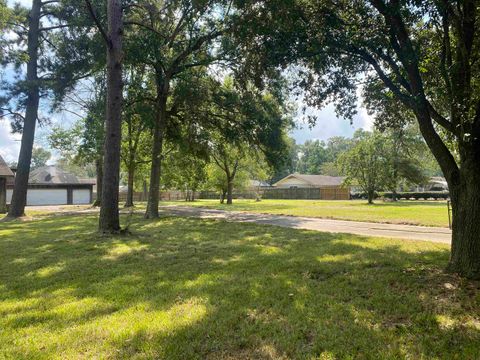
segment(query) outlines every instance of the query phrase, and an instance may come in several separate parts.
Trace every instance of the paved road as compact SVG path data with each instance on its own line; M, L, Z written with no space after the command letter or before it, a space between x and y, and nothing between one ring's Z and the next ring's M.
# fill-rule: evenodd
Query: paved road
M271 225L336 233L348 233L367 236L372 236L392 238L399 238L413 240L419 240L442 243L451 243L451 231L447 228L403 225L350 221L313 218L288 216L230 211L217 210L183 206L173 206L160 207L173 215L228 220L226 221L246 222Z

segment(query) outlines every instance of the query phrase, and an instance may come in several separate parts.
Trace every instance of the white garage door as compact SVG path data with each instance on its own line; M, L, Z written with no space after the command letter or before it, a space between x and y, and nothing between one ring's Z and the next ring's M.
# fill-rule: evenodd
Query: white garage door
M62 205L67 204L67 189L29 189L27 192L27 205Z
M90 190L88 189L76 189L78 190L73 190L72 199L73 204L89 204L90 202Z

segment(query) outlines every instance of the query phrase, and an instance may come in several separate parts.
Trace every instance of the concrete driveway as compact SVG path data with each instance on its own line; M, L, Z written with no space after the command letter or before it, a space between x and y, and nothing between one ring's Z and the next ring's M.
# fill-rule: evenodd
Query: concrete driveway
M177 216L183 216L224 220L230 221L263 224L300 229L314 230L318 231L336 233L347 233L366 236L371 236L391 238L398 238L412 240L420 240L441 243L451 244L451 232L448 228L405 225L327 219L279 215L218 210L184 206L169 205L167 206L160 206L161 211L165 213ZM31 206L27 208L30 210L37 210L69 214L88 213L97 213L100 209L83 206ZM135 210L135 213L143 214L144 210ZM129 211L122 208L122 212Z
M173 215L217 219L229 221L265 224L270 225L335 233L347 233L366 236L371 236L391 238L398 238L412 240L419 240L450 244L451 240L451 232L448 228L404 225L364 222L301 217L229 211L217 210L194 207L180 206L173 205L161 207L165 210Z

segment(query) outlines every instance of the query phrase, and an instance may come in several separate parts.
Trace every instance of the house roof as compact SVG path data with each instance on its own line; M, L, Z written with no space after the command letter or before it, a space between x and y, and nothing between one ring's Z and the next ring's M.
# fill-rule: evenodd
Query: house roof
M275 183L274 186L275 186L285 180L291 178L296 178L304 181L308 183L313 186L341 186L344 180L344 177L337 177L322 175L311 175L295 173L291 174Z
M29 181L30 184L79 184L80 182L78 178L74 175L54 166L45 166L36 169L30 172Z
M10 168L1 156L0 157L0 177L13 177L14 175Z
M255 187L269 187L272 186L268 183L264 181L259 180L255 180L251 179L249 182L250 186Z

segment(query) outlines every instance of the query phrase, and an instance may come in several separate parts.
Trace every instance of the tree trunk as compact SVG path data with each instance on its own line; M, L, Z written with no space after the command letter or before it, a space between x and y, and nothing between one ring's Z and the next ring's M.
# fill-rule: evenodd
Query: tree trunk
M374 196L374 192L373 190L369 190L367 193L368 200L368 204L373 204Z
M480 279L480 165L477 160L473 159L462 164L460 172L460 178L458 184L449 184L452 207L452 240L451 253L448 270L469 278Z
M397 202L397 194L396 189L392 191L392 198L393 202Z
M227 205L229 205L233 203L233 179L229 179L227 186Z
M145 179L143 182L143 190L142 201L146 201L147 200L148 192L148 187L147 182Z
M28 88L27 92L26 107L24 122L22 133L21 145L18 162L10 208L8 213L8 217L15 218L23 216L25 211L29 176L31 160L35 134L36 123L38 115L39 100L38 67L39 29L41 9L42 5L41 0L33 0L31 9L28 20L28 37L27 50L29 59L27 65L27 70L26 79Z
M94 208L101 205L103 174L103 162L101 156L95 160L96 172L96 190L97 188L96 198L95 202L93 204Z
M223 189L220 197L220 204L224 204L224 201L226 197L227 192L228 191L224 189L224 191Z
M159 216L158 206L159 204L161 168L162 153L163 145L164 129L166 121L166 111L168 92L165 88L158 96L156 114L156 118L154 132L152 152L152 157L149 192L146 212L144 217L147 219L158 218Z
M135 166L134 160L131 157L128 170L127 191L127 197L125 205L125 207L133 207L134 205L133 200L134 186Z
M4 178L0 177L0 214L3 214L7 212L6 199L6 178Z
M104 172L102 188L101 208L99 222L99 231L103 233L115 233L120 230L119 211L119 183L120 161L121 130L122 112L122 90L123 86L122 77L122 40L123 32L122 5L120 0L108 0L107 10L108 16L108 33L109 43L107 46L107 95L104 158Z

